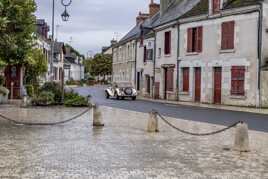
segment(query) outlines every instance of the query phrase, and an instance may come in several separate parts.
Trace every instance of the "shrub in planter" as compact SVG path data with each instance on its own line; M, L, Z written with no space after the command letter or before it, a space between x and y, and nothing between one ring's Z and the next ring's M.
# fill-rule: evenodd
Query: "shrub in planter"
M5 83L5 77L4 76L0 76L0 86L3 86Z
M42 91L38 96L33 99L32 103L35 105L44 106L53 105L54 103L54 99L55 95L51 92Z
M33 97L34 95L34 86L32 85L26 85L26 88L27 94L29 97Z
M73 92L69 92L65 93L64 104L65 106L70 107L88 107L89 105L88 98L81 96L80 95L75 93L72 91Z
M54 94L54 101L56 104L60 104L62 101L62 91L61 87L58 83L52 82L48 82L46 83L41 87L40 91L43 92L50 92Z

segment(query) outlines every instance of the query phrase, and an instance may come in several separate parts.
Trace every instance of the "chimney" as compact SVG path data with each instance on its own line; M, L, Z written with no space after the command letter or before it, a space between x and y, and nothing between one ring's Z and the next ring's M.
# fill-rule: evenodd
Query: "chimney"
M117 42L118 41L114 39L112 40L111 41L111 46L115 45Z
M136 22L138 26L139 24L144 22L146 19L150 17L149 14L144 13L140 12L139 11L138 17L137 15Z
M151 2L149 6L149 14L150 18L154 16L155 14L159 12L160 8L160 4L155 3L154 0L151 0Z

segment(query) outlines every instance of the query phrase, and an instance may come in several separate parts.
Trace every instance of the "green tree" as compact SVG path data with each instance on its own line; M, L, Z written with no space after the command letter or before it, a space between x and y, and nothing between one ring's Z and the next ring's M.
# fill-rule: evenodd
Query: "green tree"
M112 73L112 56L110 55L101 54L96 54L92 60L86 62L86 72L89 72L91 75L96 76L102 76L111 75Z
M36 5L34 0L1 0L0 3L0 64L27 64L28 62L27 55L32 48L33 45L34 35L33 35L36 30L36 19L34 13L36 10Z
M39 84L39 77L44 75L47 72L48 68L48 63L44 55L40 49L32 49L27 55L28 62L25 66L26 68L25 75L25 79L27 84L33 84L34 86L38 86Z

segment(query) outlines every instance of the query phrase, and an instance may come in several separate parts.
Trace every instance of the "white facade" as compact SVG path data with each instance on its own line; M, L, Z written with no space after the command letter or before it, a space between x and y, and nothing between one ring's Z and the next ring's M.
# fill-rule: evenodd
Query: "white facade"
M113 48L113 82L128 82L135 86L135 75L136 47L136 40L132 40Z
M195 101L195 73L194 71L196 67L201 67L201 102L206 103L214 103L214 67L222 67L221 96L221 104L245 106L259 106L259 100L260 102L258 87L258 21L259 17L257 12L253 12L251 13L234 15L223 17L216 17L212 19L207 19L199 21L186 23L180 26L180 60L180 77L179 82L180 92L179 99L183 101ZM187 28L203 26L203 49L201 53L187 53ZM246 68L245 77L245 93L243 96L231 95L231 70L233 66L242 66ZM235 21L234 35L234 49L230 50L221 50L222 29L221 28L222 22ZM183 81L182 78L182 68L184 68L189 66L190 72L189 93L182 92ZM264 34L264 39L267 39L267 33ZM267 23L267 17L265 16L265 20Z
M160 83L159 90L159 94L161 99L176 100L176 91L177 67L178 37L178 30L177 26L174 26L170 24L168 24L166 28L164 27L159 27L159 30L155 29L157 30L156 37L156 63L155 67L156 67L155 71L156 71L155 77L155 81L156 83ZM165 90L166 79L165 76L166 76L165 71L166 68L173 68L174 71L173 76L173 90ZM165 41L165 32L169 32L170 30L171 36L171 47L170 54L166 54L164 53Z
M145 38L143 43L142 45L140 41L138 41L137 46L137 61L136 66L137 70L136 75L136 85L137 89L141 95L148 97L153 97L153 90L154 70L154 59L155 51L154 53L155 38L153 37L148 37L150 38ZM147 52L147 54L143 54L145 53L145 48Z

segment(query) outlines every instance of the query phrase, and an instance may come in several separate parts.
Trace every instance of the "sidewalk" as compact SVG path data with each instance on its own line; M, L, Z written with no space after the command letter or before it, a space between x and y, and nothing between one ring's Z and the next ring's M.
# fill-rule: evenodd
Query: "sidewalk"
M208 104L199 103L189 102L175 101L171 101L155 99L146 98L141 96L138 96L138 99L141 100L154 102L161 103L168 105L178 105L191 106L204 108L219 109L232 111L247 112L261 114L268 114L268 109L262 108L245 107L235 106L222 105Z
M43 127L39 126L19 126L13 125L0 118L0 178L54 179L96 179L188 179L225 179L229 178L242 179L268 179L268 139L268 133L249 130L251 153L240 153L234 150L227 150L233 148L235 128L216 135L199 137L183 134L171 128L159 119L159 133L147 133L148 113L135 112L121 109L101 106L104 128L92 128L92 114L88 113L73 121L60 125ZM33 122L59 121L80 112L81 108L61 108L50 107L46 108L8 108L0 110L5 115L22 121ZM201 133L222 129L224 126L175 118L165 117L169 122L185 130Z

